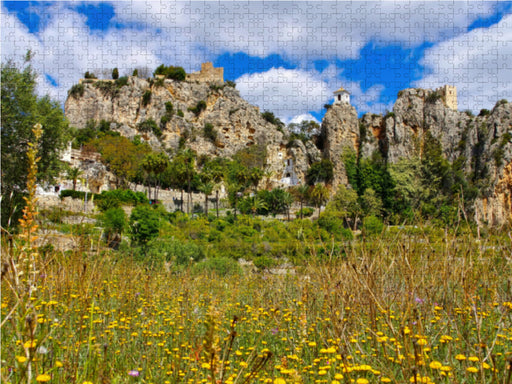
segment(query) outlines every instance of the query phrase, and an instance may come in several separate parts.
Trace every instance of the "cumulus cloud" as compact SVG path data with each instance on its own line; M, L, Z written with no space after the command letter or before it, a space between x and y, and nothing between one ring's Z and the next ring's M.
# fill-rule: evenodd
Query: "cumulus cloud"
M319 124L320 123L314 116L309 113L304 113L306 114L301 114L293 117L290 121L285 121L285 124L299 124L303 121L313 121Z
M242 76L236 80L237 86L241 94L247 101L260 107L261 110L268 110L274 112L278 117L284 121L289 121L294 117L307 111L313 111L320 110L324 104L328 101L331 96L332 92L328 87L326 83L321 80L313 73L300 70L293 70L281 68L273 68L268 71L260 73L248 74Z
M431 73L416 83L416 86L426 88L436 88L444 84L457 85L459 110L471 109L476 112L483 108L491 109L499 99L505 98L512 99L512 15L509 15L492 27L475 29L468 33L441 43L427 50L421 64L427 67Z

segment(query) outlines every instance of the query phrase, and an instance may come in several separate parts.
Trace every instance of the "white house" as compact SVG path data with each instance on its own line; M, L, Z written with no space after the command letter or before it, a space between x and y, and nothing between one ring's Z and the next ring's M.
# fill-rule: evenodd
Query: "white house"
M334 93L334 104L336 104L345 103L350 104L350 93L342 87L341 87L336 91Z

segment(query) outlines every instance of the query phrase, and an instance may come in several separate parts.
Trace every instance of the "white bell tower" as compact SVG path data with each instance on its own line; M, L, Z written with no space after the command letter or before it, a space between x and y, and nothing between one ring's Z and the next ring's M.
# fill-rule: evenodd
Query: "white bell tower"
M345 103L350 104L350 93L342 87L341 87L336 91L334 93L334 104L338 104Z

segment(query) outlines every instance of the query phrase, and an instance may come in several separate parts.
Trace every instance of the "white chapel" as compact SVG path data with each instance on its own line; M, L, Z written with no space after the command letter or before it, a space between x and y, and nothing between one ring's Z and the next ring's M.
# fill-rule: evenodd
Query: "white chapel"
M341 87L336 91L334 93L334 104L336 104L345 103L350 104L350 93L342 87Z

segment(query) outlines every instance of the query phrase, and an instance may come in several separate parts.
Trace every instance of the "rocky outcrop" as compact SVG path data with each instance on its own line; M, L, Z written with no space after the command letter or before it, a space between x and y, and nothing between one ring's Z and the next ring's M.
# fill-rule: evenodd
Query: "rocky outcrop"
M349 104L345 103L339 103L331 106L327 111L322 122L320 139L324 157L328 159L333 163L334 169L333 189L336 190L338 185L348 183L344 165L341 156L345 148L349 148L357 152L359 148L359 127L357 113L355 108Z
M110 128L131 139L138 135L156 150L164 150L171 154L183 145L197 152L198 156L231 157L240 151L255 145L266 147L267 156L266 161L267 167L266 171L273 174L274 185L278 185L286 174L288 153L286 132L263 118L258 108L243 100L236 89L225 84L197 81L177 81L160 78L146 80L135 77L129 77L125 86L118 86L113 81L82 81L83 93L68 97L65 104L65 112L70 124L78 128L84 128L89 120L99 121L104 120L112 122ZM308 158L313 157L306 148L293 154L297 160L294 171L302 176L310 165ZM140 132L139 126L150 119L156 122L161 132ZM210 134L205 134L205 124L212 128Z

